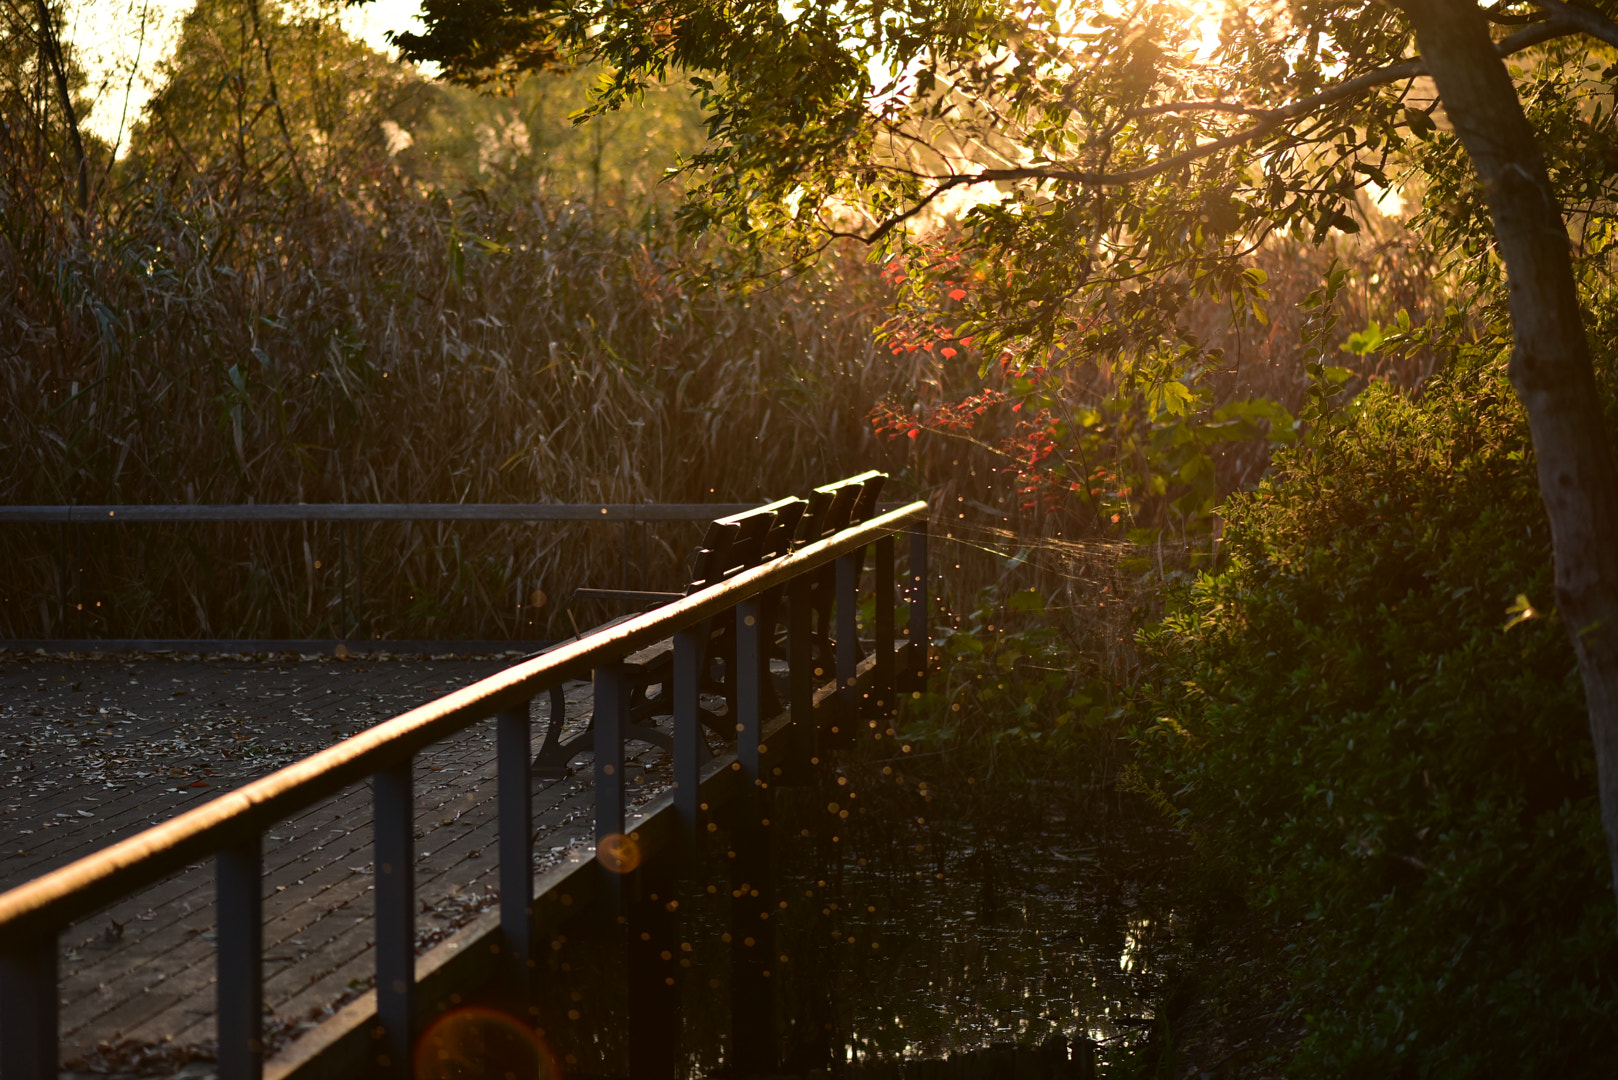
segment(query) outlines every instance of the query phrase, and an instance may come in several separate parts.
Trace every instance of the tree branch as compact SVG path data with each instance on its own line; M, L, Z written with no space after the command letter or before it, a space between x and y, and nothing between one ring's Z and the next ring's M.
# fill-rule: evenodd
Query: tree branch
M866 244L876 244L904 222L916 216L940 196L957 187L1016 180L1054 180L1095 187L1123 186L1152 178L1267 135L1285 123L1373 88L1429 75L1426 64L1418 57L1381 67L1284 106L1266 110L1231 102L1213 101L1170 103L1138 109L1131 115L1152 115L1183 111L1217 111L1261 117L1256 124L1136 169L1114 172L1054 168L1049 166L1022 166L930 177L940 183L903 213L886 219L870 234L834 231L833 236L854 239ZM1496 50L1501 59L1551 40L1584 32L1600 37L1584 25L1585 19L1564 18L1559 11L1551 11L1550 17L1496 42ZM1618 26L1598 15L1551 0L1533 0L1547 8L1556 7L1586 14L1606 25L1607 31L1618 35Z
M1549 13L1551 22L1570 26L1609 45L1618 46L1618 24L1591 9L1556 0L1531 0L1537 5Z
M828 228L829 234L834 238L852 239L868 245L878 243L896 227L924 211L934 200L953 188L984 182L981 174L969 175L961 174L944 179L934 190L920 198L915 204L902 213L886 219L870 235Z
M1419 57L1375 69L1311 96L1274 109L1264 109L1225 101L1203 101L1162 104L1129 111L1130 117L1194 111L1219 111L1260 117L1265 122L1289 120L1377 86L1428 75L1426 67ZM1552 12L1551 16L1497 42L1497 52L1503 58L1558 37L1594 31ZM1586 9L1573 8L1556 0L1534 0L1534 2L1583 13L1606 25L1608 31L1618 35L1618 26ZM1262 123L1249 130L1261 134Z
M307 190L293 138L280 98L272 57L272 51L262 32L260 17L260 6L258 0L250 0L249 5L254 36L260 48L270 99L275 111L280 131L287 149L292 171L299 187Z
M1542 14L1509 14L1504 10L1513 0L1498 0L1493 6L1481 8L1486 19L1491 23L1497 25L1522 25L1541 21L1546 17Z
M1128 110L1123 114L1125 120L1157 115L1196 111L1214 111L1234 114L1265 117L1271 114L1273 110L1261 107L1244 105L1240 103L1217 100L1178 102L1165 103Z
M47 0L36 0L40 45L53 75L59 104L63 114L63 125L75 157L77 185L77 202L81 214L88 213L90 200L88 162L66 74L59 31L52 20Z

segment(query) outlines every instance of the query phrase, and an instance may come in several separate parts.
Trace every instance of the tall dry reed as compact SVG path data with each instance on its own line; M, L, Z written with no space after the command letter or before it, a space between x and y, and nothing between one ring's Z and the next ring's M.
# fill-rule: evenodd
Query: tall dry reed
M857 257L840 261L823 276L745 295L693 289L679 269L697 256L654 211L637 221L571 201L448 199L379 169L346 191L296 197L214 176L182 187L149 184L81 228L12 174L0 192L0 428L0 500L10 504L320 502L702 502L772 498L868 466L878 453L863 414L904 375L871 341L882 288ZM138 526L69 530L1 526L0 636L342 636L359 623L363 636L560 636L573 624L556 600L582 584L676 587L694 526L623 532L616 526L378 525L341 535L336 526Z
M857 252L830 261L821 274L748 294L695 290L681 269L728 252L683 241L652 206L639 217L581 202L468 193L455 199L412 182L383 157L324 193L292 192L227 170L132 187L84 223L64 212L1 149L0 270L1 500L7 503L342 502L685 502L766 499L876 464L935 501L948 608L968 611L985 585L1041 588L1083 636L1128 639L1118 543L1076 532L1061 514L1021 513L1000 459L962 440L876 441L864 417L879 399L958 399L976 384L975 363L891 352L872 340L890 296ZM0 636L558 637L612 612L559 604L578 585L676 587L696 527L388 525L342 530L333 525L0 527L0 553L10 567L0 592ZM1318 284L1328 253L1276 244L1259 253L1274 295L1270 323L1233 326L1215 303L1189 313L1193 330L1224 347L1230 369L1215 376L1221 398L1261 394L1295 407L1304 389L1297 300ZM1391 234L1342 249L1356 268L1337 338L1400 305L1421 314L1441 301L1431 268ZM1223 489L1251 484L1266 464L1263 446L1233 446L1219 462ZM1108 391L1092 366L1069 371L1062 392L1078 403ZM1354 364L1410 385L1426 370L1380 370L1375 356ZM1184 559L1156 551L1158 572Z

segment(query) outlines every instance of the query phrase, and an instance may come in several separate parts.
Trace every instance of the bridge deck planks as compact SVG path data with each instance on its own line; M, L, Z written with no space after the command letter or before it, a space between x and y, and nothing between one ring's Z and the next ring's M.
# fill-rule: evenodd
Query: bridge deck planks
M192 660L126 657L70 660L0 653L0 888L10 887L169 817L362 728L498 670L512 660ZM67 930L61 939L62 1055L65 1064L116 1066L138 1052L178 1061L213 1038L215 978L213 865L210 859L113 905ZM370 794L361 783L285 820L264 839L266 1028L272 1053L368 986L372 973ZM434 747L416 759L418 951L424 950L496 902L493 724L485 721ZM536 870L561 861L564 848L589 840L593 825L589 770L563 780L535 780ZM665 754L632 742L628 755L641 768L638 804L667 785ZM588 721L589 685L569 684L570 734ZM534 750L546 725L535 715Z

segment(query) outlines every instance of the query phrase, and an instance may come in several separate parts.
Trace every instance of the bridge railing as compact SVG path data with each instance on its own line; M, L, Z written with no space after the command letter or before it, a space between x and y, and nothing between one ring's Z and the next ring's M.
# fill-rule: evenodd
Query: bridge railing
M641 534L640 576L645 585L647 534L649 526L702 522L750 508L757 503L354 503L0 505L0 525L56 526L58 636L36 640L0 641L0 646L57 649L83 639L101 649L128 650L184 649L190 651L317 650L332 643L311 638L254 642L239 640L120 638L98 637L87 630L87 617L92 615L85 592L84 530L88 527L147 525L192 526L208 524L264 525L277 524L329 525L337 527L338 637L353 640L350 647L381 648L393 651L428 651L444 642L412 641L366 642L365 535L366 527L384 523L441 524L616 525L623 533L619 576L628 583L632 563L630 530L638 527ZM511 641L455 642L455 650L494 652L511 646Z
M374 802L375 965L379 1063L388 1074L409 1075L416 975L412 763L417 753L481 720L495 716L500 924L508 952L531 959L534 943L530 701L566 680L590 676L594 682L595 847L599 857L625 842L625 742L630 694L626 657L672 637L673 808L688 834L698 829L704 744L700 728L699 676L714 619L735 619L736 761L743 783L760 784L764 703L778 600L786 599L788 710L795 719L810 717L817 689L810 592L835 563L835 692L849 709L857 708L856 594L868 550L874 553L874 653L866 692L891 701L898 687L923 677L927 660L926 502L907 504L653 610L562 645L391 720L0 896L0 1080L56 1080L58 1073L58 938L70 924L203 858L216 858L218 1060L220 1080L253 1080L262 1075L262 837L273 825L358 781L370 778ZM907 646L897 650L894 588L896 535L909 531Z
M100 649L148 651L170 649L205 652L300 651L329 647L333 642L313 638L276 640L108 638L86 632L86 617L91 614L84 587L84 529L88 526L243 524L327 524L339 528L337 556L339 634L348 648L430 652L435 646L465 652L494 652L511 647L515 642L498 640L366 640L363 629L367 615L364 529L376 524L615 525L622 531L619 573L624 588L585 590L596 598L610 598L617 592L628 592L633 569L639 569L639 594L645 592L649 527L699 523L757 508L757 503L354 503L0 505L0 525L56 526L59 533L54 549L57 563L57 624L64 629L55 638L0 640L0 648L67 648L81 641ZM639 527L639 560L632 555L631 530ZM899 503L881 504L882 511L894 509ZM77 634L66 632L76 622Z

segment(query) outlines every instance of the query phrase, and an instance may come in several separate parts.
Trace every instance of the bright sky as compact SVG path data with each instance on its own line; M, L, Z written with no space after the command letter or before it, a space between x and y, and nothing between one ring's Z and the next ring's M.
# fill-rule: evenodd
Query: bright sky
M109 142L117 141L120 154L127 148L128 131L155 89L156 63L173 48L181 20L196 0L69 0L66 30L89 74L94 106L84 125ZM374 0L359 7L343 7L340 17L347 30L380 51L390 51L385 36L386 31L416 27L422 0ZM1200 22L1201 51L1209 53L1217 41L1219 0L1186 0L1187 11ZM1403 210L1399 190L1384 192L1373 186L1373 199L1384 214L1397 215ZM797 14L793 0L782 0L782 12L790 18ZM879 83L892 76L892 72L873 70L873 76ZM297 8L302 0L283 0L287 7Z
M124 135L119 144L126 142L128 130L155 89L155 64L174 47L182 17L194 6L194 0L69 0L65 29L89 75L94 106L85 126L110 142ZM422 0L374 0L359 8L344 8L340 17L346 29L378 49L387 51L386 30L412 28ZM289 0L287 8L300 7L298 0Z

